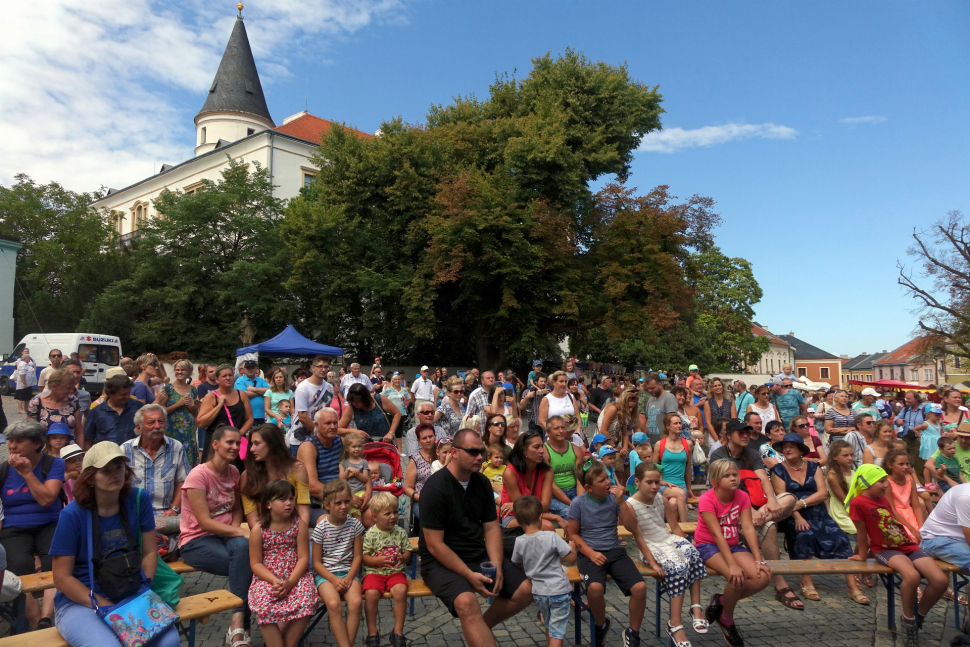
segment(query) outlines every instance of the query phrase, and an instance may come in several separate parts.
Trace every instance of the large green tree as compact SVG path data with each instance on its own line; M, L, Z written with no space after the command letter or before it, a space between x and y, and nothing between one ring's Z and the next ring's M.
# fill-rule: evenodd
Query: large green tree
M590 283L585 256L595 228L595 198L589 184L605 175L627 176L632 156L644 134L660 127L660 94L630 77L625 67L593 62L569 49L562 56L538 58L524 80L498 76L486 99L459 96L450 106L433 106L424 125L408 125L397 119L382 125L380 138L364 138L335 127L323 141L315 162L321 169L311 192L290 204L282 229L293 263L287 286L293 291L302 320L318 322L320 333L359 358L378 353L402 362L434 357L490 367L520 362L549 349L581 325Z
M91 209L91 204L99 195L73 192L56 183L38 184L26 175L19 174L11 187L0 186L0 235L19 240L24 245L17 255L17 281L14 304L16 339L33 332L76 332L88 302L98 294L105 285L126 274L129 268L125 251L116 249L111 214Z
M288 296L282 285L284 248L279 239L279 224L284 204L272 195L272 184L267 170L254 163L252 170L232 159L218 182L206 181L193 194L166 192L153 202L159 215L144 224L132 245L133 270L127 277L110 284L92 303L82 325L92 330L119 335L130 353L183 351L200 360L231 357L240 343L240 329L245 318L256 330L257 337L266 338L279 331L287 317Z

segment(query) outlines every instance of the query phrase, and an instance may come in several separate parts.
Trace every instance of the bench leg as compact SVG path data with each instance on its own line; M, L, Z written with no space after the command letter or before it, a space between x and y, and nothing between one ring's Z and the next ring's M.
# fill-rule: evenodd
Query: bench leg
M195 647L196 621L194 619L190 621L188 633L188 643L189 647Z
M661 634L660 630L661 616L661 600L664 588L661 579L655 581L656 585L655 622L655 636L659 639Z
M412 554L411 563L411 571L410 576L412 580L416 579L417 571L417 567L418 557L416 554ZM409 599L408 617L414 617L415 613L415 600L413 597Z
M887 594L887 605L888 627L891 631L896 631L895 612L895 599L896 575L894 574L880 575L886 588Z
M17 616L16 623L14 627L14 634L21 634L25 632L26 621L25 617L26 607L26 601L28 594L21 594L16 602L17 608Z
M954 611L955 625L958 630L962 628L960 620L960 607L959 600L961 589L966 588L970 593L970 587L968 587L968 583L970 583L970 578L955 571L952 575L952 586L954 593L954 599L953 603L954 607Z
M582 604L580 590L580 586L578 583L574 585L573 595L575 622L575 641L576 645L581 645L582 641L582 611L581 606Z
M306 639L312 632L315 627L326 614L327 612L327 606L318 600L319 607L301 637L298 643L298 647L303 647Z

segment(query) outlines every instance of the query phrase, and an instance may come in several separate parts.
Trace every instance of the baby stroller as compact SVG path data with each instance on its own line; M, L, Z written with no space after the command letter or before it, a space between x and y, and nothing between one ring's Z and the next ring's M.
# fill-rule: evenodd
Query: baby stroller
M399 498L403 493L403 474L400 455L397 450L396 446L390 443L376 441L364 443L362 457L369 462L376 462L381 464L380 473L372 474L372 491L387 491Z

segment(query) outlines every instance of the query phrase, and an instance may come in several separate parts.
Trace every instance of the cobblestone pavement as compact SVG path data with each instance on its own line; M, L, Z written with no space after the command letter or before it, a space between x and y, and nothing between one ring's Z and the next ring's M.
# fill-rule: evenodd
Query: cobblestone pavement
M865 591L873 602L868 606L858 605L847 598L844 576L824 576L813 578L822 600L818 602L805 601L805 611L789 610L773 599L773 586L738 605L736 617L748 647L774 646L799 647L888 647L902 644L902 640L887 629L886 590L877 580L877 586ZM415 599L415 615L406 620L405 635L413 647L461 647L465 644L459 624L435 598ZM536 607L532 606L495 629L494 633L500 647L520 647L545 646L545 632L536 619ZM629 614L626 599L611 583L607 589L607 609L613 628L607 640L608 645L621 645L620 631L627 626ZM939 645L945 626L953 623L952 604L942 601L935 606L921 633L921 645ZM219 647L223 644L230 613L213 615L208 624L197 626L197 647ZM226 588L226 578L202 573L185 574L184 596ZM655 586L648 580L647 612L641 631L642 645L658 645L662 642L654 636ZM685 602L684 624L693 647L711 647L725 644L716 624L705 636L692 632ZM307 647L336 647L325 617L319 622L306 643ZM393 622L389 600L380 605L379 628L385 647ZM706 605L711 595L723 588L724 580L713 576L702 583L702 604ZM4 408L10 422L21 418L11 397L2 397ZM589 646L588 614L583 617L583 645ZM571 617L566 640L567 645L573 644L575 621ZM362 620L355 645L363 645L366 629ZM253 629L253 647L264 645L258 629ZM661 616L661 628L666 624L669 611L664 604ZM897 593L896 612L900 623L900 602ZM797 580L793 578L788 582L797 593ZM632 546L627 548L632 557L639 557ZM7 627L0 624L0 635L5 635ZM661 629L664 644L670 644Z

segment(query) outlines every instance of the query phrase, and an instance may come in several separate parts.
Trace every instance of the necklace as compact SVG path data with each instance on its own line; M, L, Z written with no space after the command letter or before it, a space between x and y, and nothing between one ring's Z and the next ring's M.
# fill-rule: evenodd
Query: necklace
M805 461L801 461L801 464L797 467L796 467L792 464L786 460L787 461L785 461L789 468L795 471L800 471L805 468L806 464Z

